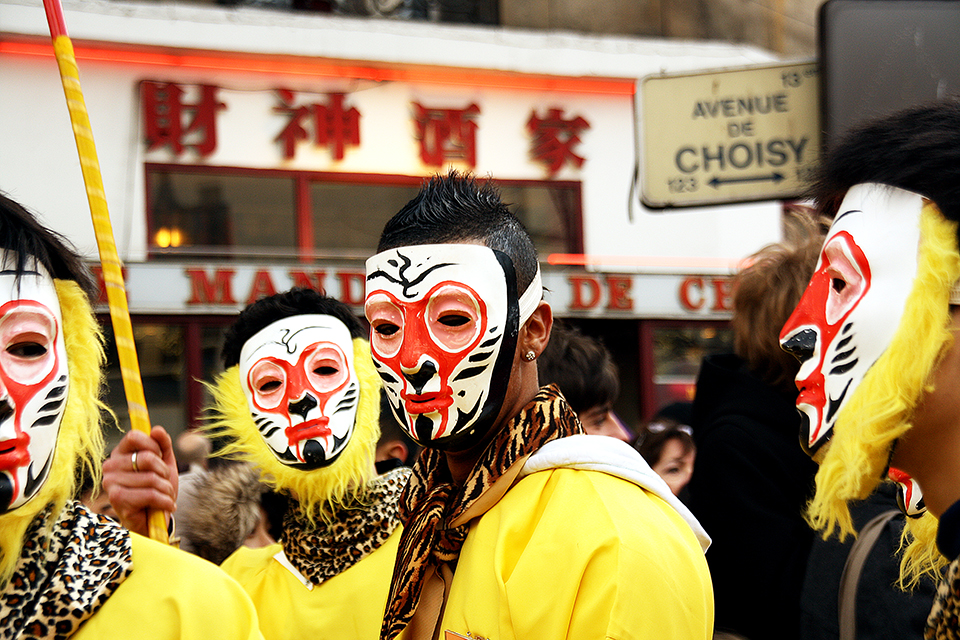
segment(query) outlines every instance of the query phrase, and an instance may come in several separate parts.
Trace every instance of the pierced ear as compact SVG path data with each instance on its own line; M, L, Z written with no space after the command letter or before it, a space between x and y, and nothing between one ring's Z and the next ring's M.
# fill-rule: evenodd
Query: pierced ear
M553 320L551 306L546 302L542 300L525 324L521 333L519 344L521 354L532 350L538 357L546 347L550 337Z

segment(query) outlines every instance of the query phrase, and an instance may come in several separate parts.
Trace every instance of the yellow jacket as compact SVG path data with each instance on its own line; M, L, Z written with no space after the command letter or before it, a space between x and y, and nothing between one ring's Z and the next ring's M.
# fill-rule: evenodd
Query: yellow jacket
M277 544L259 549L240 548L220 566L238 581L254 601L265 640L291 640L305 638L320 640L374 640L378 638L402 527L398 527L384 544L342 573L310 589L308 583L283 556L281 545Z
M463 637L493 640L627 639L686 640L712 638L714 593L702 549L710 543L696 522L687 520L673 505L673 496L658 497L655 492L621 476L554 461L531 468L490 510L473 520L459 559L440 626L440 640ZM600 444L599 467L609 466L610 457L601 436L573 436L547 446L552 450L566 447L580 455L589 445ZM650 478L647 484L657 489L660 478ZM613 456L631 457L630 453L614 451Z
M96 640L118 638L140 638L154 640L256 640L261 638L256 613L250 599L235 581L226 576L218 567L198 557L131 533L133 570L97 612L80 627L72 640Z

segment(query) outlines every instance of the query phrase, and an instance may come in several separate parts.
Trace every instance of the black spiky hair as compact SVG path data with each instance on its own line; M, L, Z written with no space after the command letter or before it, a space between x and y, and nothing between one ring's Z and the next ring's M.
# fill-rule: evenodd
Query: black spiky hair
M63 280L71 280L77 283L92 300L97 295L97 286L89 270L71 243L62 236L42 225L34 214L5 194L0 191L0 250L15 252L17 256L17 262L13 267L18 277L28 270L31 256L42 265L53 278Z
M308 288L296 287L289 290L261 299L244 309L225 335L222 356L225 367L229 368L239 363L241 349L248 339L264 328L281 319L292 316L309 314L328 315L338 319L347 327L352 338L365 338L367 333L363 325L347 305L334 298Z
M448 174L435 176L422 186L420 192L386 223L380 239L378 252L405 246L462 242L479 242L510 257L517 275L518 291L523 292L534 278L538 267L537 251L526 229L501 199L499 190L491 179L477 180L473 175L451 170Z
M877 183L893 186L919 194L933 201L947 218L960 221L960 101L950 99L908 108L886 117L869 122L851 131L829 150L820 168L814 196L821 211L831 217L836 213L846 191L856 184Z

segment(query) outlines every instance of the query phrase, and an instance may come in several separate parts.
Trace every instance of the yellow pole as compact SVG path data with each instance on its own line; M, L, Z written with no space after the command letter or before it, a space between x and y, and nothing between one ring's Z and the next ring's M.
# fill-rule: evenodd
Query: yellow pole
M100 257L121 371L132 428L150 434L151 425L145 399L120 263L108 210L92 132L80 84L78 69L71 41L66 32L59 0L44 0L54 48L78 151L85 186ZM160 511L151 511L148 518L149 536L164 543L168 541L165 514Z

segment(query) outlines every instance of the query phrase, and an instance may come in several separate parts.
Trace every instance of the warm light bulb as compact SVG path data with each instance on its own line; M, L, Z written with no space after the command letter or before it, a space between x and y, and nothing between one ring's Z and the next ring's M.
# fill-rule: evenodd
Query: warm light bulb
M162 248L168 248L171 244L171 233L169 229L162 227L157 232L155 237L156 245Z

